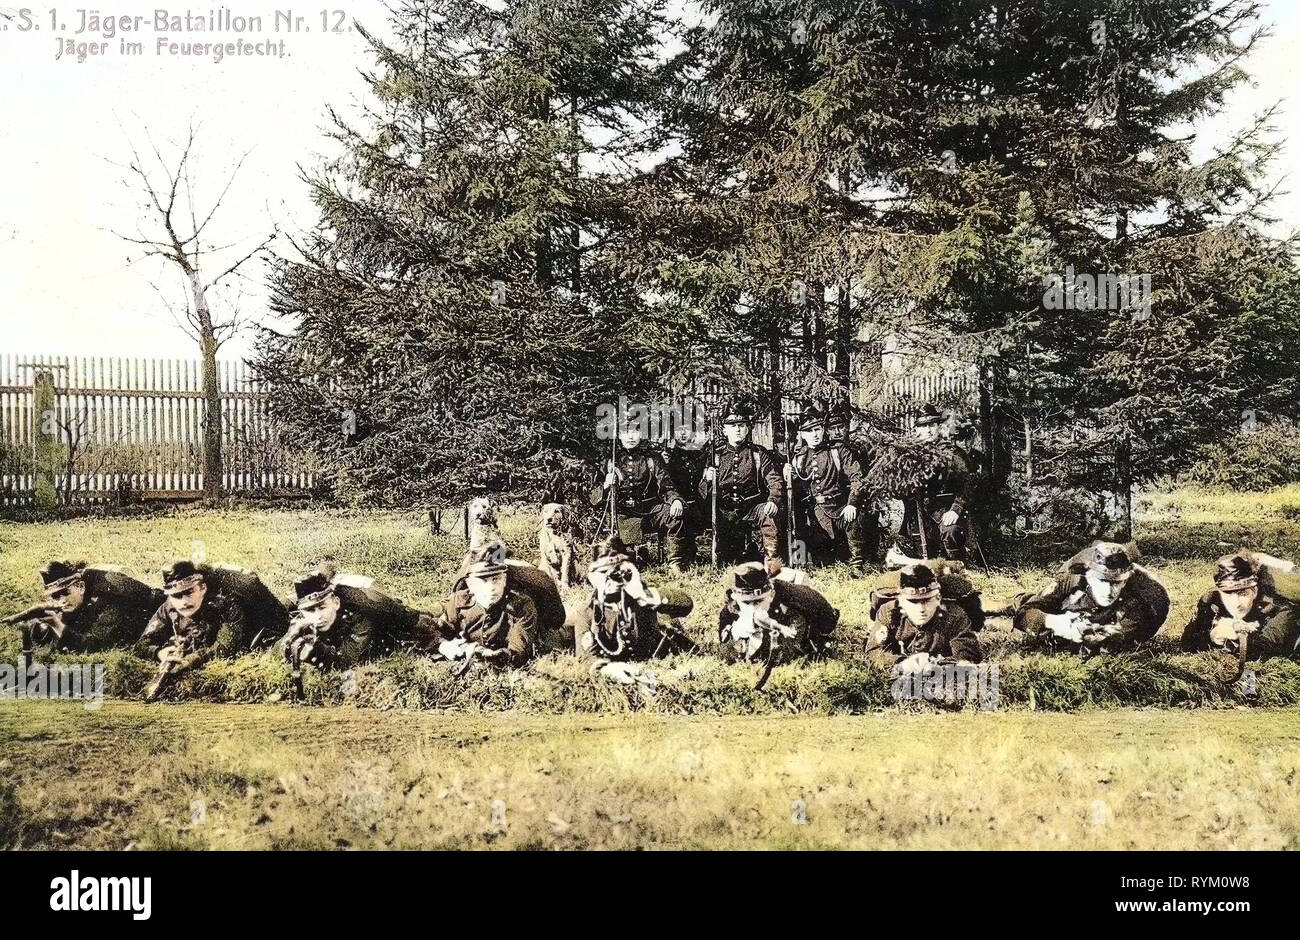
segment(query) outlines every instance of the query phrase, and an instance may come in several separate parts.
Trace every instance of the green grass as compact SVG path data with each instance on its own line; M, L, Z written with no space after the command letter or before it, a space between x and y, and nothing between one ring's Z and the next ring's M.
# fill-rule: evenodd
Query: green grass
M1091 710L1075 715L1018 712L814 717L528 716L221 705L148 706L114 702L93 713L67 703L27 702L0 706L0 845L27 848L143 849L424 848L942 848L1257 849L1300 848L1300 723L1287 711Z
M818 573L814 582L842 612L839 660L781 667L765 693L755 693L747 667L725 664L707 654L723 592L718 574L703 565L682 578L651 571L651 581L680 583L696 600L696 609L685 625L706 648L703 657L681 657L656 666L664 687L653 697L594 679L571 657L549 656L516 673L476 670L462 680L453 679L447 665L401 655L360 669L348 694L339 675L306 675L306 701L318 704L543 712L647 711L665 714L858 713L893 706L888 671L865 662L859 654L868 631L868 581L855 581L840 569ZM1300 663L1272 662L1257 667L1255 693L1248 697L1232 680L1232 665L1207 654L1185 657L1172 650L1209 579L1209 560L1243 542L1277 554L1299 557L1300 486L1261 495L1187 491L1145 497L1138 506L1139 536L1149 568L1167 585L1174 605L1156 655L1098 658L1089 662L1034 654L1004 618L992 619L981 640L1000 667L1000 707L1070 710L1096 705L1226 706L1300 704ZM0 524L0 609L15 609L40 599L35 570L54 556L120 563L156 584L160 570L201 543L209 561L253 567L278 592L284 595L305 564L331 554L343 569L375 576L382 588L418 607L434 606L448 588L461 548L456 539L430 533L418 513L246 509L222 511L179 510L164 516L32 524ZM173 699L248 702L288 699L293 686L288 667L267 653L214 664L181 680L168 693ZM1051 556L1026 565L971 572L990 609L1048 578L1060 559ZM138 699L153 666L122 652L106 655L109 696ZM533 516L505 514L502 531L521 557L531 559ZM17 635L0 633L0 661L13 662L18 653Z

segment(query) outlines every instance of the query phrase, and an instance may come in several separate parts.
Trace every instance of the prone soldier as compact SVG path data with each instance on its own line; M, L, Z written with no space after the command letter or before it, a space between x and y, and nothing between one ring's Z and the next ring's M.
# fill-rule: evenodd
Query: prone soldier
M743 560L778 557L778 513L785 497L785 486L776 458L768 449L751 441L753 414L747 406L737 405L726 409L722 420L726 443L717 452L716 465L705 468L699 487L701 497L717 500L717 534L719 560L727 565Z
M873 631L866 648L867 655L875 661L900 665L906 672L922 672L933 663L947 660L972 663L981 663L982 654L976 632L964 610L956 602L943 598L939 578L927 564L917 563L899 570L897 594L883 603L875 612Z
M639 661L695 648L677 621L691 614L694 602L685 592L671 588L654 588L645 583L623 540L614 535L595 546L587 577L593 591L587 603L575 611L572 619L575 651L580 656L596 657L610 662Z
M464 567L464 574L436 618L438 653L448 660L461 661L466 669L477 659L500 666L521 666L533 656L538 620L538 607L528 595L509 586L505 546L498 542L491 542L470 552Z
M833 635L839 621L839 612L814 588L772 578L763 562L747 562L735 567L728 573L725 603L718 615L718 642L740 658L764 665L757 687L763 688L774 664L802 655L824 656L831 652Z
M1243 550L1218 560L1214 577L1214 588L1200 598L1195 613L1182 634L1181 648L1189 652L1216 650L1231 653L1244 661L1300 655L1300 578L1263 560L1276 561L1268 556Z
M277 638L288 629L289 612L253 573L241 569L198 565L183 559L163 572L165 600L149 621L135 647L138 655L159 661L159 673L145 689L145 700L155 700L169 679L218 657L229 657Z
M52 561L39 572L47 598L46 602L6 619L5 623L22 626L33 647L47 645L55 651L88 652L130 645L138 639L161 600L159 593L126 573L103 566L89 566L82 562Z
M613 493L619 516L640 530L627 536L636 544L643 542L649 533L661 534L666 537L668 564L672 570L680 572L693 561L694 547L693 535L687 526L686 504L663 460L645 441L643 429L638 424L628 423L618 430L620 448L601 485L591 491L591 505L598 506Z
M965 613L973 631L977 633L984 628L986 616L982 604L981 593L966 574L964 565L960 562L933 559L924 563L934 574L939 584L941 598L956 605ZM879 609L887 602L897 598L901 592L902 570L910 565L921 564L918 560L907 559L898 567L885 573L870 594L870 614L874 618Z
M1099 542L1092 546L1085 566L1071 565L1062 570L1052 582L1039 591L1020 593L1012 603L1013 626L1031 635L1049 637L1054 645L1088 656L1098 652L1124 652L1156 635L1168 616L1170 603L1166 589L1148 573L1133 563L1131 549L1115 543Z
M280 644L286 658L296 668L307 662L319 669L347 669L397 649L427 647L436 635L436 622L432 614L412 609L399 601L370 587L363 587L323 571L316 571L294 582L297 604L289 631Z
M566 626L567 615L558 584L548 573L533 565L510 556L509 549L499 540L494 540L483 546L483 555L503 560L506 566L506 590L520 593L528 597L536 607L537 619L534 636L534 645L538 652L572 652L571 633ZM463 594L467 589L467 577L472 557L472 552L463 562L452 591L452 595Z
M863 471L856 457L846 444L827 440L827 414L820 408L814 405L805 408L800 417L799 430L800 444L783 470L790 496L798 507L796 527L807 543L811 562L818 565L846 562L860 573L865 565L867 546L866 526L876 521L864 506L866 489Z

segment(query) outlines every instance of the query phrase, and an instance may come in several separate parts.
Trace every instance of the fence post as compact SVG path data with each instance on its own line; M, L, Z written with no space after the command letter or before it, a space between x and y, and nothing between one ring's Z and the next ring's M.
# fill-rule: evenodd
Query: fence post
M37 511L48 511L58 505L58 494L55 483L55 474L59 461L59 430L57 418L57 397L53 372L37 369L33 386L32 435L34 455L34 500Z

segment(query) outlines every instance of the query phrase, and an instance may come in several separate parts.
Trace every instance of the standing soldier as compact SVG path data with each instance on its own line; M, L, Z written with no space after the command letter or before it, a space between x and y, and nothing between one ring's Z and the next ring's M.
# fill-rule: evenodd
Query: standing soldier
M169 679L217 657L232 657L256 645L260 639L275 639L288 628L288 611L253 573L239 569L210 567L185 560L176 563L163 572L165 600L150 620L135 647L139 655L160 662L160 672L145 690L145 700L154 700Z
M125 573L101 566L88 566L83 562L52 561L39 572L48 601L5 620L28 630L33 645L47 645L56 651L89 652L130 645L140 637L151 615L162 601L159 593Z
M864 531L868 513L864 511L865 483L861 466L846 444L827 441L827 419L823 410L814 405L804 408L799 425L800 445L783 471L791 499L796 501L796 525L806 541L811 561L818 566L845 561L860 574L864 566L866 557L866 540Z
M1167 619L1170 606L1168 594L1164 587L1144 570L1134 564L1129 549L1120 544L1100 542L1093 546L1086 568L1081 572L1069 569L1060 572L1054 580L1037 593L1021 593L1013 602L1013 626L1032 635L1051 637L1054 644L1087 656L1099 652L1118 652L1132 649L1136 644L1153 638Z
M830 653L833 634L839 622L839 612L816 589L772 578L763 562L746 562L729 571L725 603L718 616L719 643L747 661L765 664L757 687L763 688L773 665L799 655L826 655Z
M1194 615L1184 630L1181 646L1187 652L1220 650L1234 654L1242 661L1261 660L1277 656L1296 656L1300 651L1300 587L1294 575L1261 562L1261 556L1244 550L1219 559L1214 577L1214 588L1201 597Z
M579 656L590 656L612 662L641 661L695 647L676 622L692 613L693 601L685 592L670 588L656 588L645 584L624 542L615 535L595 546L587 578L593 589L588 603L573 614L574 649Z
M506 551L501 542L492 542L470 552L463 579L459 582L437 617L437 631L442 641L437 648L445 659L463 661L467 667L475 658L501 666L521 666L533 656L538 619L537 607L527 594L508 586Z
M875 614L874 629L866 650L871 659L903 664L905 671L922 671L935 661L949 659L961 662L980 663L982 655L977 636L964 610L954 602L942 598L939 580L932 569L924 564L913 564L900 569L898 593L879 607Z
M433 615L409 608L401 602L372 588L362 587L332 577L328 572L316 571L294 582L297 604L290 630L281 644L287 660L296 667L308 662L319 669L347 669L397 649L427 646L436 639L436 623Z
M722 420L726 443L717 451L717 466L706 466L699 488L700 495L708 499L713 499L716 485L719 560L726 565L748 559L770 559L778 556L778 513L785 496L784 482L775 457L769 450L751 441L753 417L751 409L741 405L726 409Z
M670 474L665 461L645 442L642 426L626 422L618 431L620 449L601 486L591 491L591 505L598 506L609 499L611 491L616 495L616 504L621 522L619 536L635 545L642 544L652 532L666 537L668 564L673 571L680 572L691 562L694 550L693 536L686 527L686 504Z
M969 455L949 440L948 416L928 403L915 421L914 434L918 441L932 451L930 465L915 493L904 498L904 512L901 535L905 554L913 558L943 558L965 561L969 531L969 506L975 483L975 465Z

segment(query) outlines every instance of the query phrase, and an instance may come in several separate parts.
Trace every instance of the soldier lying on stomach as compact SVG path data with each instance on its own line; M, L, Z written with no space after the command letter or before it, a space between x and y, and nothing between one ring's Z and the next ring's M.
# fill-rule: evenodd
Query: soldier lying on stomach
M1214 576L1214 588L1200 598L1195 614L1184 630L1181 646L1187 652L1215 650L1231 653L1243 660L1261 660L1277 656L1300 656L1300 578L1286 569L1267 563L1277 559L1243 550L1219 559Z
M161 599L157 592L129 575L105 566L89 566L82 562L52 561L39 572L48 601L8 618L5 622L22 626L28 630L33 646L47 646L56 651L89 652L130 645L138 639Z
M958 603L943 598L940 583L933 570L927 564L912 564L898 571L898 593L883 603L876 611L874 628L866 650L870 659L883 664L899 664L907 671L922 671L932 663L944 660L978 663L983 659L978 638L967 615Z
M288 611L253 573L241 569L210 567L183 560L163 571L165 601L154 614L136 645L137 653L146 658L159 660L159 674L145 689L145 700L155 699L168 679L217 657L232 657L251 648L261 640L278 638L288 627Z
M1129 549L1119 544L1098 541L1092 548L1085 567L1080 571L1074 566L1060 572L1054 580L1039 592L1019 594L1013 603L1013 626L1032 635L1049 637L1055 647L1077 652L1085 656L1100 652L1131 651L1138 643L1156 636L1169 614L1170 602L1166 589L1144 570L1134 564Z
M294 583L297 605L289 632L281 644L286 659L295 666L307 663L322 669L335 668L346 669L398 649L429 645L436 638L436 622L433 615L412 609L401 602L370 587L361 587L318 570Z
M476 659L503 666L520 666L532 658L538 621L537 607L527 593L508 587L506 549L500 542L490 542L470 553L465 566L464 586L456 588L437 617L436 627L441 640L437 650L445 659L469 662Z

